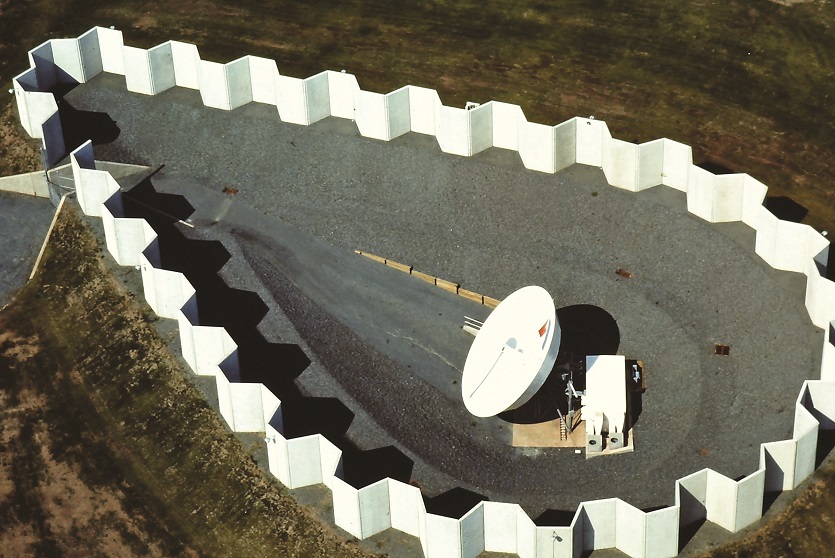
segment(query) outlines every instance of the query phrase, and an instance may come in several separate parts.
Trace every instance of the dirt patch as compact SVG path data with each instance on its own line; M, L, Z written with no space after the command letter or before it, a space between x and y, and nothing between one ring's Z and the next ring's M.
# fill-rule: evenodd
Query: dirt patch
M37 276L0 315L0 431L4 450L0 455L0 548L21 555L149 556L230 556L251 555L356 557L366 555L300 507L285 490L264 475L242 444L232 436L190 381L147 321L147 312L110 274L98 245L70 205L61 214Z

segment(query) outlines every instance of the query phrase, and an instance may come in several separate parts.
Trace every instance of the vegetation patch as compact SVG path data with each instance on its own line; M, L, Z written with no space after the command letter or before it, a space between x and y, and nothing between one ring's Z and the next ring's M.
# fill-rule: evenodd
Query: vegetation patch
M307 514L285 490L265 476L240 442L229 432L189 380L146 319L142 307L107 271L99 245L71 206L64 208L37 276L0 315L0 431L4 450L0 456L0 547L5 555L52 556L76 555L95 556L359 556L363 553Z

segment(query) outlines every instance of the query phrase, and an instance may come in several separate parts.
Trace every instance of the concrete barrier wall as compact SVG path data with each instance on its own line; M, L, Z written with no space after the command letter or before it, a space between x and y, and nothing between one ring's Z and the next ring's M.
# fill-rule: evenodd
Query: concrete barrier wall
M246 57L228 63L224 66L230 106L233 109L243 106L253 101L252 77L251 73L250 62Z
M174 71L175 86L196 90L200 90L200 58L198 50L196 46L191 44L175 41L169 41Z
M123 51L126 85L128 91L149 95L153 95L154 93L149 54L147 50L128 46L124 46Z
M436 135L436 125L441 105L440 97L435 90L409 85L408 87L410 107L410 128L412 132L430 135Z
M765 491L793 489L813 471L819 429L835 429L835 284L824 278L827 241L808 226L780 221L762 206L766 187L747 175L715 176L692 165L691 148L665 138L637 146L611 138L605 123L579 117L553 127L528 122L518 106L491 102L469 111L443 106L435 90L410 86L382 96L362 92L351 75L327 71L304 80L279 75L274 62L248 57L223 66L200 61L195 46L169 42L147 51L124 46L119 31L95 28L78 39L50 41L29 52L31 69L14 79L18 108L26 131L53 146L63 141L54 98L43 90L63 80L87 79L99 71L125 72L130 90L152 95L174 85L200 89L205 98L225 108L250 100L275 104L283 120L306 125L330 115L351 118L362 113L379 135L389 139L407 131L435 135L444 150L468 156L491 146L518 150L526 168L552 173L576 163L601 167L614 186L638 191L661 184L686 192L690 210L709 221L741 220L757 231L756 253L773 267L808 275L806 300L813 322L826 327L820 380L807 381L797 399L792 439L761 444L760 468L738 482L711 470L700 471L676 481L676 505L647 513L615 498L581 503L570 526L538 526L515 504L482 502L459 519L427 514L419 488L389 478L357 489L343 480L343 452L320 434L286 440L279 399L260 384L240 384L236 344L224 328L201 326L194 290L183 275L160 268L156 233L143 220L123 218L119 186L108 172L96 170L89 143L73 152L71 159L79 202L86 214L102 216L109 251L120 263L140 265L147 300L154 310L178 321L183 357L196 374L215 376L221 415L233 431L265 431L270 471L290 489L322 482L333 491L336 523L361 539L391 527L418 537L426 556L476 556L484 551L515 552L524 557L577 556L588 550L616 548L631 556L674 556L680 528L705 519L735 532L760 519ZM373 111L360 106L363 99L372 99ZM383 128L379 120L381 98Z
M330 114L335 117L352 120L355 120L355 98L360 89L355 76L344 72L327 71L329 98Z
M251 83L252 99L255 102L277 106L276 79L279 74L275 61L259 57L247 56Z
M45 175L43 171L10 176L0 177L0 191L4 191L40 197L49 197L48 189Z
M199 89L202 100L205 106L225 110L231 110L231 105L225 65L214 62L206 61L200 61L199 72Z

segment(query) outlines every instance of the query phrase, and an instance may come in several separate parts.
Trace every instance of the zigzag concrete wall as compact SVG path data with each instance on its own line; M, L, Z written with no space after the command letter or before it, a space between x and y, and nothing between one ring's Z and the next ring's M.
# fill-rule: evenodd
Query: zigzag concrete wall
M434 135L443 151L467 157L492 146L518 151L526 168L551 174L576 163L601 167L612 186L637 192L661 184L686 193L688 210L709 222L741 221L756 230L756 253L774 268L807 275L806 304L812 322L825 330L821 378L805 381L797 398L792 439L761 444L759 469L737 481L705 468L675 482L675 505L647 513L615 498L581 503L569 526L536 526L519 505L484 501L458 519L427 513L419 488L388 478L358 489L343 481L343 453L321 434L289 439L284 436L280 401L261 384L237 384L237 346L224 328L200 325L194 288L181 273L161 269L155 231L143 220L123 218L120 187L107 172L96 170L90 142L70 154L77 195L84 213L103 218L108 249L119 264L140 265L147 302L161 316L178 320L184 358L195 373L216 378L221 415L233 431L267 433L270 471L290 489L323 482L332 491L335 523L360 540L390 528L418 537L426 557L474 557L484 551L515 553L524 558L575 557L588 550L616 548L633 557L664 557L677 555L680 528L706 519L734 533L760 519L765 491L792 490L813 472L819 429L835 430L835 284L824 277L829 243L809 226L778 220L762 205L767 187L745 174L718 176L693 165L690 147L665 138L637 145L612 138L605 122L578 117L554 126L528 122L519 106L492 101L468 111L443 105L435 90L408 86L384 95L360 90L354 75L329 71L304 79L281 76L274 61L250 56L225 64L202 61L196 46L172 41L147 50L124 45L122 32L96 27L76 39L50 40L29 52L30 68L13 80L21 122L32 136L43 139L52 166L63 143L54 97L46 91L60 83L85 81L102 71L124 75L129 91L153 95L175 86L197 89L207 106L229 110L251 101L274 105L282 121L307 125L329 116L354 119L361 135L386 141L408 132Z

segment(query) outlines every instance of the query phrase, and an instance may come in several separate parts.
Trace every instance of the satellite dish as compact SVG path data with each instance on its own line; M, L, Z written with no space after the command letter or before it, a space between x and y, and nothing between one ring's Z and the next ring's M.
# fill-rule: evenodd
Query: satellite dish
M519 407L529 400L542 386L554 366L559 349L561 333L553 300L546 290L537 286L528 286L514 292L501 302L485 321L471 347L463 370L462 395L465 406L475 416L488 417Z

